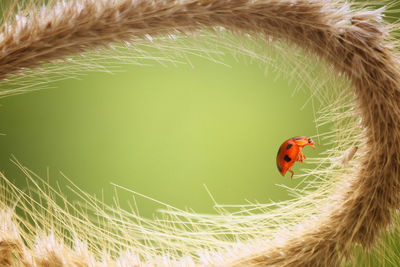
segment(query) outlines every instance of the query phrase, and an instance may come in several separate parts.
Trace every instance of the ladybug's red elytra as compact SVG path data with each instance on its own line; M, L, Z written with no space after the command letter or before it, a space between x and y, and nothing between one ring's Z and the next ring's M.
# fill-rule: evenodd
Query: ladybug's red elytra
M277 167L282 176L286 176L285 175L288 170L291 174L291 179L295 173L291 169L295 162L298 161L303 162L303 159L307 159L306 158L302 151L304 146L309 145L314 149L316 148L312 139L308 137L303 136L294 137L289 139L282 143L278 151L276 159Z

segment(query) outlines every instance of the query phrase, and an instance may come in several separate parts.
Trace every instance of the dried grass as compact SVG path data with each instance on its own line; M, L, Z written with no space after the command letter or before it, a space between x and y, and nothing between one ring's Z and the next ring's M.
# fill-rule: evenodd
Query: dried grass
M321 124L334 119L338 124L334 133L336 146L330 155L338 157L340 152L355 145L361 147L349 167L339 168L326 164L326 159L319 159L320 167L312 171L312 176L319 178L313 184L313 190L291 191L299 196L296 200L266 205L256 203L226 216L227 206L215 206L221 211L220 215L202 215L178 210L168 206L161 219L153 221L105 204L72 187L83 198L84 208L72 205L27 169L20 166L32 183L30 193L21 192L3 177L1 226L0 261L3 265L48 266L130 266L148 265L275 266L338 266L349 257L355 244L367 249L373 246L377 237L391 225L393 213L400 208L400 107L400 74L395 40L390 36L391 25L381 21L382 9L371 10L339 1L309 0L228 1L224 0L153 1L143 0L73 0L68 1L54 1L43 7L28 4L24 9L9 12L1 28L0 43L0 79L12 79L42 65L95 49L106 48L115 43L133 43L142 38L152 39L158 36L178 33L190 35L199 30L221 27L229 31L260 37L269 42L277 41L293 45L323 62L327 70L336 74L335 86L339 87L343 80L348 80L352 89L337 90L335 98L321 118ZM24 217L6 208L14 205L25 212ZM270 224L290 222L283 227L270 227ZM59 206L57 199L65 204ZM325 97L326 91L319 97Z

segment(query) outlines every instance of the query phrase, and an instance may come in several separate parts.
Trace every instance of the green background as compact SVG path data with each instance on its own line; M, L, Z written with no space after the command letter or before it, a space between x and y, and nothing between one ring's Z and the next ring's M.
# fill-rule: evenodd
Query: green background
M289 78L299 79L293 74L270 71L266 72L264 66L248 60L238 61L229 53L221 49L226 55L221 58L226 65L218 64L194 55L187 55L189 64L168 65L164 66L155 62L150 66L120 65L118 71L111 74L96 72L81 73L79 79L71 79L51 84L54 88L1 99L0 116L1 125L0 148L1 171L22 188L25 184L25 177L10 161L11 155L40 176L46 178L49 169L49 180L51 185L61 184L62 191L71 200L77 199L63 186L66 182L59 173L61 171L82 189L90 194L101 195L104 191L104 199L111 205L114 192L111 182L123 186L179 208L190 208L198 212L214 213L213 204L203 185L206 185L217 201L224 204L245 204L246 200L264 202L277 201L289 198L287 192L275 184L284 184L294 188L300 183L300 179L290 180L289 172L284 179L277 171L275 157L280 144L288 138L299 135L313 136L317 133L311 101L302 109L310 95L307 88L294 93L296 82L288 83ZM141 215L149 216L159 207L152 202L138 199ZM119 192L120 202L123 207L130 198L128 193ZM307 156L316 156L321 148L314 151L307 146L304 151ZM301 174L301 164L297 162L293 169L296 174Z

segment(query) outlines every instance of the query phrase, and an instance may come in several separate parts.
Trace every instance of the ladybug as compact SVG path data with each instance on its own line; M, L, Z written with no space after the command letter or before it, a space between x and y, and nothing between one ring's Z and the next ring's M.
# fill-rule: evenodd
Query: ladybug
M315 148L314 142L310 137L299 136L295 137L289 139L282 143L278 151L276 159L277 167L282 176L284 176L288 170L292 174L291 179L295 173L291 170L291 168L297 160L298 161L303 162L303 159L307 159L303 153L302 150L303 146L310 145L314 150Z

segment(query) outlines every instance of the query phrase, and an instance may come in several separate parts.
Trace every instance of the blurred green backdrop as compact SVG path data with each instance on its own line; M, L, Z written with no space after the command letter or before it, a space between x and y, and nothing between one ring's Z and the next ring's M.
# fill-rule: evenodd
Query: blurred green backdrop
M48 167L50 184L60 183L63 191L71 200L75 199L63 185L65 181L58 172L63 172L82 189L90 194L100 195L103 189L106 202L111 205L114 192L111 182L134 190L179 208L191 208L198 212L213 213L212 202L203 185L205 184L220 204L244 204L246 200L263 202L283 200L289 197L284 189L275 184L284 184L292 187L297 186L300 180L290 180L290 173L283 178L277 171L275 157L281 143L292 136L301 135L314 136L316 132L311 101L302 109L310 94L303 91L293 94L296 83L289 84L285 73L265 72L264 67L246 60L240 62L228 53L222 60L230 67L197 57L188 55L188 60L193 64L183 64L164 66L155 62L150 66L122 65L121 71L111 74L87 72L78 80L72 79L52 84L55 88L33 92L1 99L1 121L0 152L1 170L21 187L25 186L25 177L9 160L12 154L26 166L42 177L46 177ZM150 216L158 206L138 198L141 215ZM127 193L119 192L122 207L129 198ZM314 156L319 152L307 147L305 151L306 156ZM301 164L297 163L293 169L297 175L301 173Z

